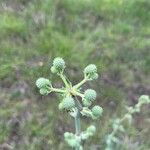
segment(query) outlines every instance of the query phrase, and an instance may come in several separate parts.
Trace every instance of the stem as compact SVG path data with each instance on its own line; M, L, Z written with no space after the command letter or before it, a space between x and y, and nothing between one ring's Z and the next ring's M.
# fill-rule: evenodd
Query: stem
M60 77L64 83L66 87L68 87L68 83L64 75L63 75L61 72Z
M55 88L51 88L51 90L55 92L64 93L66 91L59 89Z
M75 133L76 135L80 135L81 131L80 117L80 109L82 109L82 106L77 98L78 97L75 97L76 109L77 107L76 111L75 122ZM75 150L79 150L79 147L76 147Z
M75 125L76 135L79 135L81 131L80 118L79 110L77 110L77 115L75 117Z
M87 78L85 77L82 81L75 85L74 88L77 89L81 86L86 82L87 82Z
M73 92L73 94L81 97L82 99L84 96L84 94L77 92L79 91L73 90L72 94Z
M124 123L124 121L126 118L126 114L130 114L130 115L134 114L129 112L125 114L120 120L120 125L123 121ZM119 129L116 129L112 131L111 135L114 136L117 132Z
M80 114L78 109L77 108L77 113L75 117L75 129L76 135L80 135L81 130L80 119ZM79 147L76 147L75 150L79 150Z

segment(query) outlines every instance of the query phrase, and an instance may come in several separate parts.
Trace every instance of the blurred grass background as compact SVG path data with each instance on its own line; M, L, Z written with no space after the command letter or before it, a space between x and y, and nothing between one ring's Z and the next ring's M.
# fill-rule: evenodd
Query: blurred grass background
M50 76L50 65L54 57L62 57L66 60L67 66L67 73L73 83L80 81L83 76L82 70L88 63L94 63L98 66L98 70L100 75L98 81L88 83L83 88L94 88L98 93L97 103L104 107L104 114L101 120L94 122L98 130L97 135L86 143L85 150L104 150L104 144L105 135L111 130L109 122L113 117L120 116L125 112L124 105L134 105L141 94L150 94L150 0L12 0L0 0L0 95L0 149L10 149L8 145L12 145L15 150L70 150L63 140L63 133L66 131L74 131L73 123L72 119L62 112L58 111L58 97L52 94L46 97L41 97L35 86L35 82L38 77L47 77L55 81L55 86L61 86L60 81L54 76ZM141 113L134 116L134 120L131 126L124 124L127 128L127 132L124 136L119 135L123 142L123 147L118 150L150 150L150 115L149 106L144 106ZM86 124L90 125L93 121L84 119L83 128L87 128Z

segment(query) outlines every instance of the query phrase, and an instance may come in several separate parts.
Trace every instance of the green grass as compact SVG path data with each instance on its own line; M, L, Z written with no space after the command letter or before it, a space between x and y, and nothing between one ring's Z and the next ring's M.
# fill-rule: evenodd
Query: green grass
M98 66L98 70L100 75L98 82L88 84L98 92L98 103L104 107L105 113L101 122L97 122L98 133L95 138L87 143L87 150L90 146L100 145L104 146L103 140L105 135L110 129L107 121L113 116L120 115L123 113L124 104L133 104L140 94L149 94L149 88L150 82L149 78L150 70L150 42L149 38L150 30L150 11L150 2L146 0L106 0L62 0L39 0L35 1L15 0L13 2L6 0L1 0L2 6L0 9L0 75L0 89L2 89L0 96L0 103L3 103L5 107L0 110L0 118L2 122L0 125L0 143L2 144L8 141L13 129L3 125L8 123L14 118L18 119L20 123L19 131L17 136L21 136L20 140L15 143L15 150L25 150L46 149L49 147L54 150L59 149L59 150L68 149L63 140L63 134L67 129L74 130L69 123L62 120L71 120L58 111L57 106L58 104L56 95L49 96L46 98L40 97L35 85L35 81L39 76L49 77L55 80L59 86L59 81L50 75L50 65L54 57L58 56L62 57L66 60L68 68L67 75L68 73L72 81L79 81L83 76L79 68L83 69L88 63L94 63ZM142 138L140 145L137 150L148 150L150 143L144 130L149 130L149 126L145 128L146 121L143 121L143 128L139 131L135 123L131 128L132 138L131 143L137 140L136 133ZM143 110L144 114L142 118L148 118L149 112ZM106 126L103 129L99 126ZM86 127L86 123L82 125Z

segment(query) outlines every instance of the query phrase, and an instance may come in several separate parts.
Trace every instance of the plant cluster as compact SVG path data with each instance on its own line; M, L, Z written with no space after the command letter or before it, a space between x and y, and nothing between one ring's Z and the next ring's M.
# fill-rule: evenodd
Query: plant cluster
M101 107L97 105L93 106L93 104L95 101L97 96L96 91L92 89L88 89L83 92L81 86L88 81L90 81L98 78L97 69L97 67L93 64L91 64L84 68L84 77L82 81L75 85L72 85L72 84L65 75L64 72L66 67L65 62L62 58L57 57L53 61L53 63L51 67L51 72L59 76L62 80L64 84L65 85L61 88L57 88L53 87L52 82L48 79L42 77L40 78L36 81L36 85L39 89L40 94L43 95L47 95L52 92L56 92L60 94L62 98L58 106L59 110L65 111L70 114L70 116L74 118L75 122L75 133L67 132L64 133L64 138L68 145L76 150L83 150L83 144L85 140L94 135L96 131L96 127L94 125L90 125L85 131L81 131L80 118L84 116L85 117L89 117L92 119L97 119L102 115L103 111L102 107ZM112 131L106 138L106 146L105 150L113 150L116 144L117 144L121 143L117 135L118 132L125 132L124 126L122 125L123 121L127 119L130 123L132 120L132 114L140 112L141 107L143 104L147 104L150 103L150 99L148 95L144 95L139 98L139 102L133 107L126 107L127 111L127 113L121 118L114 119L112 122Z
M42 77L40 78L36 81L36 85L39 89L40 94L45 95L47 95L52 92L56 92L60 94L62 97L62 99L58 106L59 110L67 110L68 113L74 118L75 122L75 133L66 132L64 135L65 140L69 145L77 150L82 150L83 148L82 143L90 137L94 135L96 131L96 127L94 125L90 125L85 131L81 131L80 118L83 116L89 117L93 119L97 119L101 116L103 111L102 107L98 106L99 105L92 106L96 99L97 95L96 91L92 89L88 89L83 92L82 91L81 86L88 81L90 81L98 78L97 69L97 67L93 64L91 64L86 67L85 68L83 72L84 74L84 79L76 85L72 85L72 84L66 77L64 73L65 67L66 69L65 61L61 58L58 57L53 60L53 64L51 68L51 72L58 75L62 80L64 84L65 85L61 88L54 88L50 80Z
M131 124L133 118L133 114L135 113L139 113L143 104L148 104L150 103L150 99L149 96L145 95L142 95L139 99L137 104L133 107L133 106L128 107L126 106L127 113L121 118L117 118L113 120L111 124L112 124L112 131L106 138L106 146L105 150L114 150L117 145L118 147L121 143L120 139L116 137L119 132L126 132L125 127L124 129L123 123L125 120L129 120L127 121Z

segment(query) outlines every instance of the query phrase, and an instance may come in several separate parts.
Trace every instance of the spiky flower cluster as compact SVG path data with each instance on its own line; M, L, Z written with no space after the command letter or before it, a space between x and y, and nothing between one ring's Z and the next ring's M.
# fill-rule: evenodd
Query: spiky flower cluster
M47 95L51 92L57 92L61 94L62 98L61 102L59 103L58 108L61 110L67 110L67 111L75 120L76 133L71 133L67 132L64 134L65 140L70 146L77 149L77 150L81 150L83 149L82 145L82 141L86 140L90 137L93 136L96 131L96 129L94 125L89 126L86 131L81 132L80 127L80 117L84 116L89 117L93 119L95 119L99 118L102 114L103 110L100 106L96 105L97 106L92 106L93 102L95 102L97 96L96 91L92 89L88 89L83 92L81 90L81 86L85 83L90 80L93 80L98 78L97 69L97 67L93 64L88 65L84 70L84 79L76 85L72 85L70 81L67 80L64 74L64 71L66 67L65 62L62 58L58 57L53 60L53 61L51 69L51 72L58 75L62 80L64 82L64 86L63 87L59 89L53 87L51 81L42 77L43 78L39 78L36 82L36 85L39 89L41 94L43 95Z
M143 104L150 104L150 100L149 96L145 95L142 95L139 99L138 103L133 107L126 107L127 111L127 113L121 118L114 119L111 124L112 124L112 130L111 134L109 134L106 138L106 142L107 148L106 146L105 150L114 150L116 149L115 146L121 144L121 141L116 136L118 132L125 132L125 128L124 128L122 123L126 120L129 120L127 121L131 124L133 116L132 118L132 114L137 113L139 113Z
M51 86L51 82L47 79L40 77L42 78L40 78L36 81L36 85L40 90L40 94L42 95L46 95L50 93L51 92L50 88Z
M65 69L66 67L65 62L62 58L58 57L54 59L51 69L51 72L59 76L62 80L64 84L65 85L61 88L54 88L50 80L45 78L41 77L36 81L36 85L38 88L41 95L47 95L52 92L56 92L60 94L62 97L62 99L59 104L58 107L60 110L65 111L70 114L70 116L74 118L75 122L75 133L72 133L68 132L64 133L64 137L69 146L76 149L77 150L83 150L83 148L82 143L96 133L96 128L94 125L90 125L85 131L81 131L80 120L81 116L88 117L89 117L93 119L96 119L102 116L103 111L102 107L101 107L97 105L93 106L93 104L95 101L97 96L96 91L92 89L88 89L84 91L81 91L81 86L87 82L98 78L97 69L97 67L93 64L88 65L84 70L84 79L76 85L72 85L72 83L68 80L64 74ZM106 149L104 150L114 150L115 148L115 144L119 144L120 142L119 138L116 136L118 132L125 132L125 130L123 124L122 124L124 120L128 120L130 124L132 121L132 114L140 112L141 108L142 105L150 103L150 99L148 95L144 95L139 98L139 102L133 107L126 107L127 111L127 113L121 118L114 119L111 123L112 125L112 131L106 138Z
M51 72L54 73L59 73L63 72L63 71L65 68L65 62L62 58L58 57L56 58L55 58L53 62L53 66L51 68Z
M84 73L86 77L90 80L93 80L98 78L97 69L97 67L93 64L88 65L84 70Z
M81 142L87 140L87 139L95 134L96 130L95 126L92 125L90 126L84 131L80 134L80 136L77 135L69 132L66 132L64 135L65 141L72 147L76 147L80 150L83 150L83 147L81 146Z

